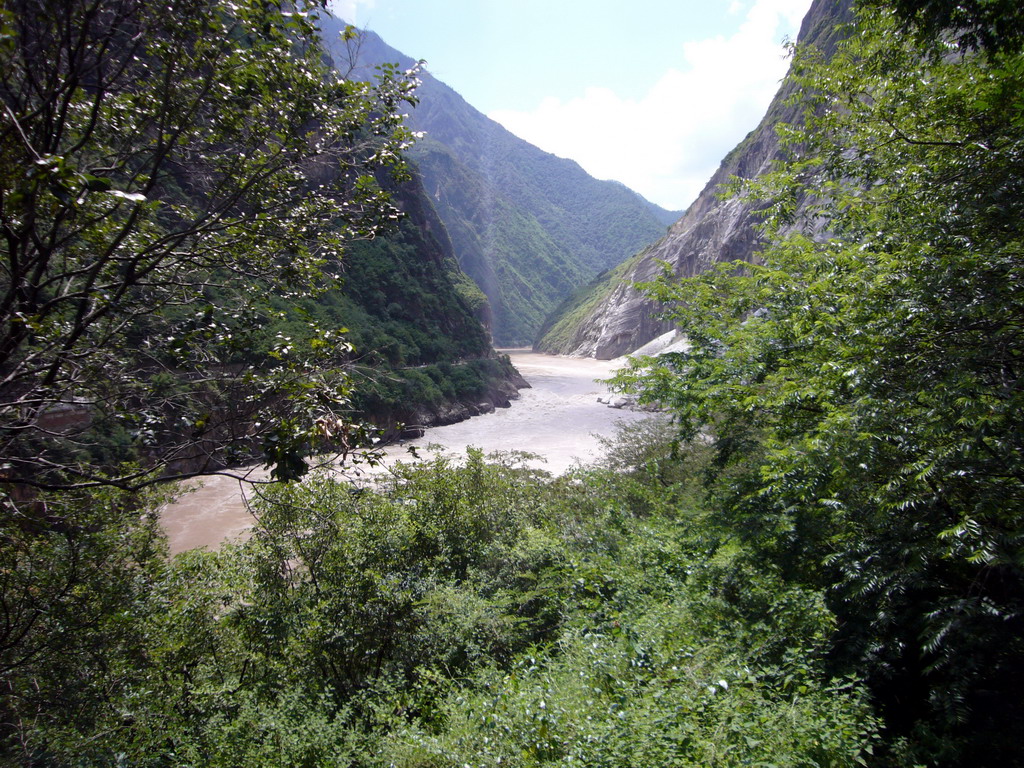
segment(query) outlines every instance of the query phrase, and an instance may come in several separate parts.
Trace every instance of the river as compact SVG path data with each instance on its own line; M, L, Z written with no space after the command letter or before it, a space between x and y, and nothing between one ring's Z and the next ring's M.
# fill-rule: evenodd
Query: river
M448 453L462 454L469 445L489 453L499 451L527 451L543 457L533 465L559 475L577 462L588 463L601 456L598 436L613 436L617 423L642 419L647 414L611 408L597 400L608 392L606 387L595 380L609 376L621 362L544 355L525 350L506 350L519 371L530 384L509 407L452 425L428 429L424 437L387 448L388 461L413 461L407 446L413 446L427 457L426 446L433 444ZM259 487L220 475L202 479L200 488L185 494L163 511L161 519L173 553L197 547L215 547L224 540L245 535L254 523L246 502ZM249 479L266 479L262 469L249 470Z

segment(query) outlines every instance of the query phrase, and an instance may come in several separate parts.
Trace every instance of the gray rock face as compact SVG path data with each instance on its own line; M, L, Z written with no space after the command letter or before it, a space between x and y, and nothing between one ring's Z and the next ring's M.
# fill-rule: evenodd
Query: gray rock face
M671 324L658 318L659 307L646 299L633 287L633 283L651 280L663 271L660 262L666 262L676 275L685 277L699 274L716 262L739 260L756 262L760 241L757 212L763 205L755 206L734 198L722 201L718 196L723 184L733 176L749 179L766 173L782 155L774 129L778 122L797 122L800 108L784 104L796 87L787 79L780 88L761 123L727 156L694 203L659 242L645 250L636 265L617 282L603 301L597 304L577 328L569 348L555 351L600 359L611 359L631 352L672 328ZM814 43L827 54L833 49L840 36L836 26L852 21L851 0L814 0L803 21L798 41Z

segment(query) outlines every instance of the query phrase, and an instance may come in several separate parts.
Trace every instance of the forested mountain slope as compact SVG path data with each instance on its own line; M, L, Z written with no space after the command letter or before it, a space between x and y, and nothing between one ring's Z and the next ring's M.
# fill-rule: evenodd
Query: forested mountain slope
M553 156L520 139L469 105L461 96L427 72L422 72L418 106L408 111L410 128L427 133L409 153L423 175L424 184L452 238L459 263L487 295L492 310L494 342L502 346L531 343L547 315L579 286L660 237L679 213L665 211L616 182L594 180L573 161ZM377 35L366 31L359 36L358 56L364 67L393 62L404 68L414 65L413 60L385 44ZM335 20L324 20L325 40L337 40L345 25ZM349 52L336 42L334 55L342 60Z
M396 228L382 236L351 244L342 265L339 287L303 303L302 309L320 322L348 328L347 338L354 348L354 404L361 416L389 431L401 425L406 430L458 421L496 407L507 407L519 387L527 386L505 357L495 354L483 319L487 299L458 266L451 243L418 178L413 178L391 189L392 201L403 215ZM301 334L301 326L291 331Z
M603 279L567 302L545 327L537 346L542 351L610 359L630 352L672 328L672 324L659 318L659 308L636 289L634 283L648 281L661 273L663 261L679 276L690 276L701 273L717 261L756 260L756 252L761 242L756 228L762 206L736 198L721 199L724 184L733 176L751 180L770 170L782 155L775 127L778 123L799 121L800 106L785 104L796 88L789 80L783 82L760 124L726 156L693 205L671 227L666 235L633 261L617 270L614 279ZM838 24L852 20L850 0L814 0L802 23L798 42L812 44L826 52L834 48Z

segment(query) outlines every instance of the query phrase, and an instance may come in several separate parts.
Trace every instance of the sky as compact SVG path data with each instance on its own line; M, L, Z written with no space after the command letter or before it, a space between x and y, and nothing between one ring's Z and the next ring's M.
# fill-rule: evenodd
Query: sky
M331 0L336 16L379 34L388 44L413 58L426 60L426 68L477 108L520 137L553 154L575 160L595 178L617 180L668 210L683 210L693 201L724 157L759 122L788 66L783 41L795 38L809 0L499 0Z

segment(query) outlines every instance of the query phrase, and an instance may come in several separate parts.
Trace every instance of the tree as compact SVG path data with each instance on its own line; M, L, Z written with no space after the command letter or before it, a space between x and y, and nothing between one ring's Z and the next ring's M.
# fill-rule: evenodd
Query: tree
M1021 15L1018 3L1013 0L963 0L954 3L947 0L865 0L864 5L884 10L891 9L901 24L903 29L912 31L924 41L941 36L951 38L956 45L966 50L1011 51L1024 42L1024 19Z
M0 569L0 763L53 764L91 742L126 732L173 665L186 678L204 651L202 610L161 605L161 587L170 572L157 514L162 499L138 489L161 478L190 475L261 457L284 479L303 473L307 454L328 443L345 449L355 440L346 410L348 345L340 328L312 328L298 340L265 332L283 301L313 294L329 283L347 242L373 234L398 217L377 180L402 171L399 153L407 142L400 106L413 98L414 76L385 66L374 83L347 79L334 72L317 38L317 3L255 0L10 0L0 11ZM175 696L165 696L166 712L185 718L193 711ZM181 590L201 604L209 598L195 579Z
M128 487L160 477L192 475L263 456L280 478L304 472L303 456L343 430L347 393L344 362L349 350L338 328L318 330L303 348L288 338L260 339L270 313L268 297L314 292L337 263L346 242L372 234L397 216L373 175L402 165L398 156L408 139L399 109L412 98L415 77L386 66L373 83L340 77L331 67L317 36L317 3L111 0L12 0L0 14L0 403L0 472L17 487L54 488L110 483ZM128 459L136 468L113 470Z
M619 382L674 411L684 439L712 442L719 468L712 486L722 510L718 523L798 581L827 588L842 628L835 640L834 660L867 674L894 732L915 737L924 760L957 761L968 748L976 761L998 765L1018 758L1007 734L1020 732L1019 686L1024 680L1024 443L1022 365L1024 358L1024 233L1021 228L1024 194L1024 57L1018 44L953 55L942 36L907 35L890 12L862 12L855 33L830 62L800 51L793 68L807 107L805 126L783 126L793 157L775 176L747 190L772 202L763 266L732 263L691 281L663 280L650 288L692 340L689 352L641 362ZM781 225L802 222L802 233L780 238Z

